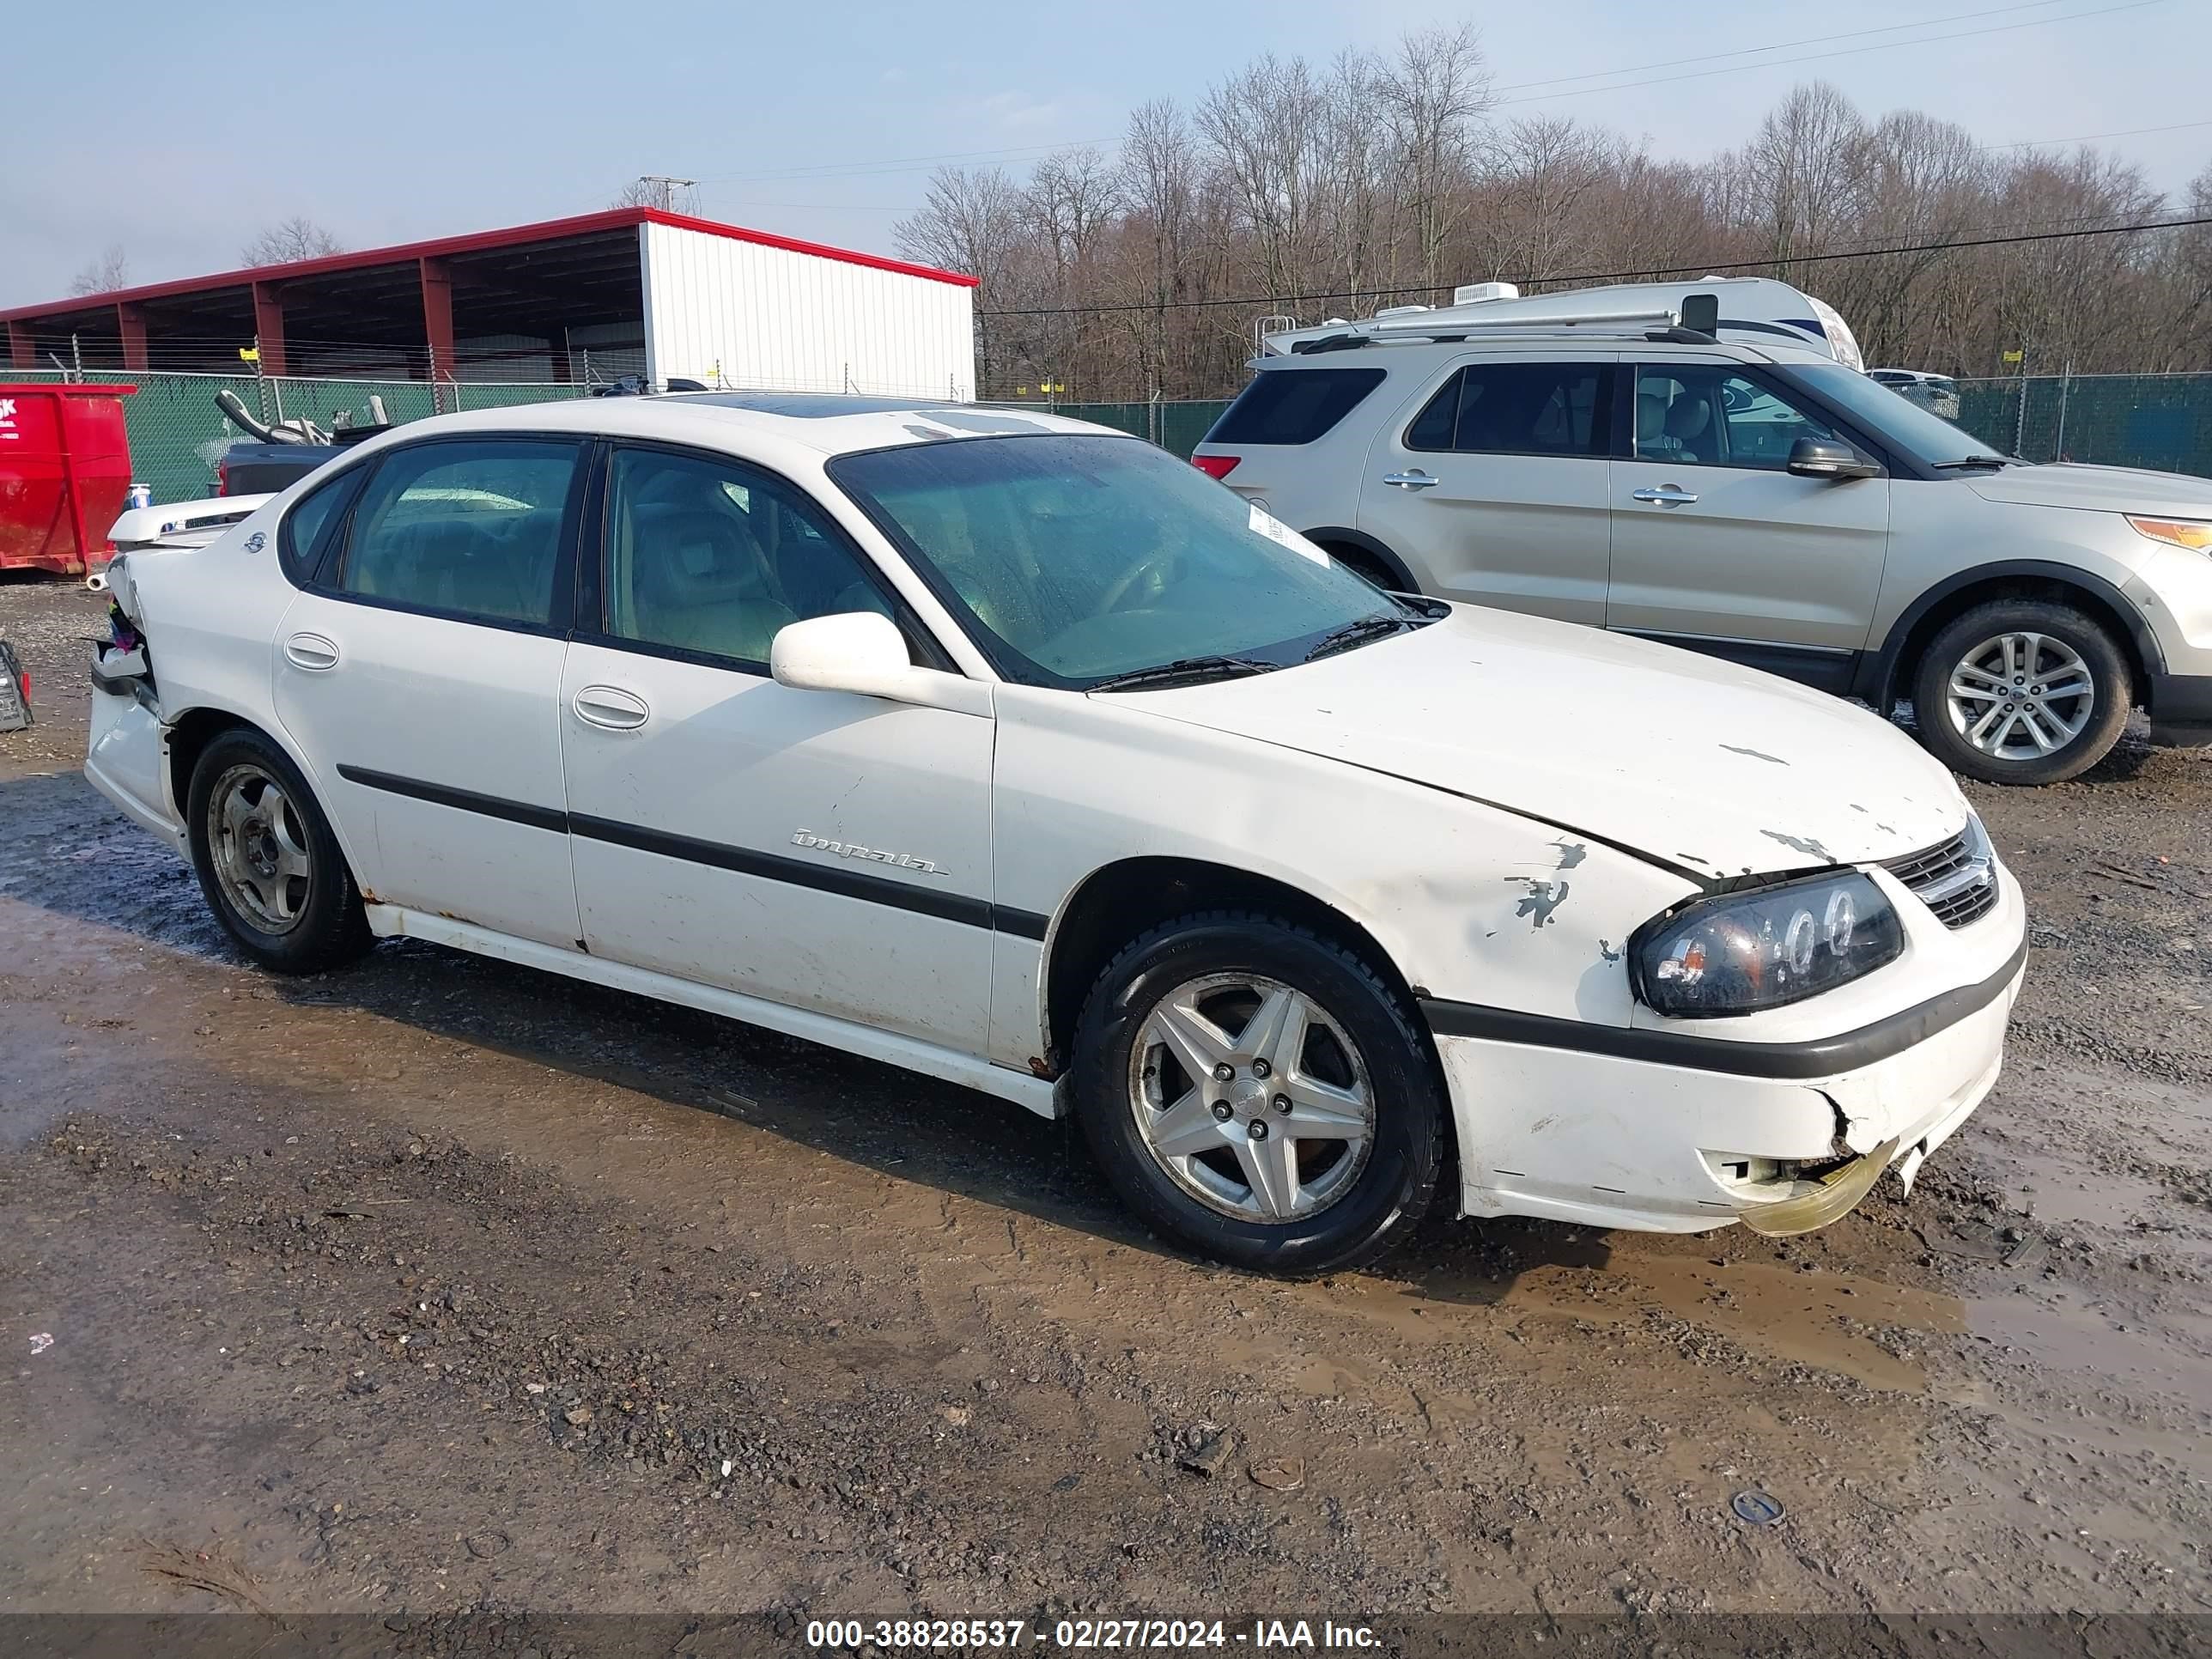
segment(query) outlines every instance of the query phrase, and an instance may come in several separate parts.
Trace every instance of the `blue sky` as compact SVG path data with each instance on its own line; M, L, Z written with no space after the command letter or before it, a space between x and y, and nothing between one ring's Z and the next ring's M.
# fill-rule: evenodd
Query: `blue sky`
M1103 4L757 4L641 0L614 7L555 0L381 0L371 6L293 8L250 26L243 11L112 0L92 37L77 7L22 8L9 26L9 60L109 72L10 79L7 165L0 172L0 306L58 297L74 272L111 243L126 248L135 283L229 268L259 225L303 212L357 247L592 210L641 172L695 176L707 215L817 240L890 252L894 221L920 201L933 156L996 150L1013 167L1051 144L1115 137L1130 106L1157 95L1191 100L1224 72L1266 49L1325 58L1346 45L1385 46L1405 27L1464 20L1476 23L1510 112L1571 112L1646 137L1662 155L1698 155L1740 141L1797 78L1830 78L1869 111L1912 106L1965 124L1992 144L2197 124L2107 140L2175 191L2212 156L2212 114L2202 100L2203 64L2212 60L2212 8L2200 0L1941 0L1832 8L1706 1L1703 6L1595 0L1470 7L1394 0L1115 0ZM1754 56L1710 56L1766 44L1785 49Z

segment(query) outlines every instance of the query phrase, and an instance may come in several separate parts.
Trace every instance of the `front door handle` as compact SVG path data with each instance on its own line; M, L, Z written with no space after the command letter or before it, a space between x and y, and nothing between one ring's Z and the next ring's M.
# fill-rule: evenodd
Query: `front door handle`
M1382 483L1412 492L1415 492L1434 487L1442 481L1416 468L1405 471L1384 475Z
M572 706L578 718L588 724L606 730L632 730L646 725L650 714L649 706L635 694L621 688L594 684L582 688L574 696Z
M1638 488L1632 492L1632 500L1655 503L1669 507L1693 504L1699 499L1697 495L1673 483L1655 487Z
M284 643L283 652L287 660L298 668L309 672L325 672L337 666L340 659L339 648L335 642L318 634L302 632L289 636Z

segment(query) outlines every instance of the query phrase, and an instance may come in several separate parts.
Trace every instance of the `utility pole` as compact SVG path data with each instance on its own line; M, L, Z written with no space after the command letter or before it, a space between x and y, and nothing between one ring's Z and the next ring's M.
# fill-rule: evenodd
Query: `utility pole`
M676 192L679 190L688 190L696 185L697 180L665 175L641 175L638 182L647 196L644 204L665 212L677 212Z

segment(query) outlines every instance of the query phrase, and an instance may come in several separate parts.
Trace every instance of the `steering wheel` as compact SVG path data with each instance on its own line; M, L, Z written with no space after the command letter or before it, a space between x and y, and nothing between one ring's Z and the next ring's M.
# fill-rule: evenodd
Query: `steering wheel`
M1143 551L1128 568L1109 586L1098 605L1098 613L1103 614L1117 611L1141 579L1164 568L1172 556L1170 549L1154 548Z

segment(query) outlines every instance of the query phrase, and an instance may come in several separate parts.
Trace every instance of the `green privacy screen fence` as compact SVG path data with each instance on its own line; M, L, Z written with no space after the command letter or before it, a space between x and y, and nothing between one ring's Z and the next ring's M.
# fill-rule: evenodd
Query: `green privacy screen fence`
M1960 424L1995 447L2040 463L2058 460L2212 475L2212 374L2069 375L1961 381Z
M231 446L245 438L217 410L216 394L225 388L235 393L248 410L265 421L304 417L328 428L341 412L360 425L370 421L370 398L380 398L387 419L408 422L441 412L532 403L580 395L585 388L573 385L443 383L434 390L423 381L336 380L88 371L70 377L88 383L129 384L138 389L123 400L135 481L150 486L155 502L191 500L216 493L216 465ZM14 373L18 380L50 382L64 379L61 373Z
M88 371L81 379L137 386L124 404L136 480L151 486L155 501L189 500L214 492L216 463L240 435L216 408L216 392L228 388L264 420L305 417L327 428L342 411L358 424L370 418L369 399L380 398L387 418L402 422L457 410L511 406L581 395L586 388L574 384L441 383L435 389L423 381L126 374ZM2036 461L2066 460L2212 475L2212 374L2049 377L1961 381L1960 423L1990 446ZM1226 406L1226 400L1054 404L1054 412L1132 433L1187 459ZM52 381L62 374L17 372L18 380Z
M1961 381L1958 424L2000 451L2040 463L2057 460L2212 475L2212 373L2133 375L2069 375ZM1142 435L1187 459L1227 404L1222 401L1059 404L1054 412Z

